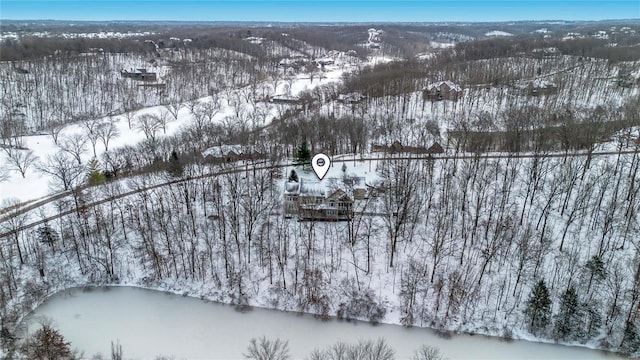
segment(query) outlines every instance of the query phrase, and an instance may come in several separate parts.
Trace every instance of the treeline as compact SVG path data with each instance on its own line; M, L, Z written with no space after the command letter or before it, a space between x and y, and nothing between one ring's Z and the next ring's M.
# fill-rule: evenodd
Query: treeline
M544 112L532 106L524 106L520 108L511 108L504 112L505 123L502 131L498 130L486 119L479 118L475 121L460 121L448 133L453 144L464 151L481 153L491 151L514 152L566 151L581 150L592 151L599 144L612 140L616 140L623 147L633 146L633 128L640 125L640 117L638 113L640 102L632 100L620 108L598 106L585 114L579 115L569 109L556 113ZM619 139L613 139L613 135L623 132Z
M19 40L13 39L6 39L0 42L0 61L17 61L42 59L43 57L54 56L62 58L87 53L97 52L100 48L100 52L112 53L149 54L151 49L144 42L133 39L104 39L82 38L46 37L23 36Z
M451 55L456 61L466 61L504 57L512 57L530 54L533 49L555 47L560 50L561 54L604 59L611 62L630 61L640 61L640 51L636 45L638 40L638 36L632 37L614 47L608 46L611 40L592 38L566 40L554 39L543 39L530 35L521 35L523 36L504 37L457 43Z

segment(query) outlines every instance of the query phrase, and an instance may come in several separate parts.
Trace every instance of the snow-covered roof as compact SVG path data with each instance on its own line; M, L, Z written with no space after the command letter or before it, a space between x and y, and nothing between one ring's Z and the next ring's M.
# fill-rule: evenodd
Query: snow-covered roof
M299 194L311 196L311 195L318 196L324 196L325 192L325 187L318 181L312 181L301 179L300 180Z
M203 157L209 156L218 157L226 156L232 152L236 154L243 154L243 147L240 145L222 145L220 146L216 146L206 149L202 154Z
M461 87L451 81L437 81L439 82L432 83L428 85L425 89L430 90L434 88L438 90L440 90L442 86L446 84L450 89L454 91L459 92L461 91Z
M503 31L493 30L495 31L492 31L485 33L485 36L491 37L506 36L513 36L513 34Z
M280 100L284 100L295 101L299 100L299 97L293 95L287 94L282 94L278 95L274 95L272 99Z
M289 181L285 183L285 194L298 194L299 192L300 184L297 182Z
M355 93L339 94L337 99L340 101L345 102L356 102L364 99L364 95L358 92L353 92Z
M555 83L548 80L542 79L536 79L531 82L531 83L533 87L538 88L548 88L557 87L557 85Z
M519 81L515 83L515 87L521 89L525 89L530 88L530 87L539 89L552 88L557 87L557 84L551 81L544 79L535 79L533 80L525 80Z
M333 58L329 57L323 57L315 60L318 63L330 64L335 62L335 60Z
M265 39L265 38L250 36L251 37L244 38L244 40L249 42L253 44L262 44L262 43Z
M299 182L285 182L284 194L295 194L303 196L330 196L334 194L338 191L341 191L351 197L350 192L350 188L357 189L366 189L366 181L365 177L353 176L348 176L340 178L336 177L326 178L322 181L311 180L300 177Z

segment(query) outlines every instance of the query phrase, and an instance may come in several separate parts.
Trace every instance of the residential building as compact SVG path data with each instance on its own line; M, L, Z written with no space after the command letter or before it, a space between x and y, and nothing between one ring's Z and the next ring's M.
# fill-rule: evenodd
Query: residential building
M365 199L368 191L363 177L347 177L341 178L330 178L320 182L308 180L301 178L297 182L291 181L285 183L283 206L284 216L288 218L296 217L301 221L347 221L352 220L354 201Z
M440 81L435 83L430 84L423 89L423 97L427 100L435 101L448 100L453 101L457 101L462 94L462 90L460 86L450 81Z

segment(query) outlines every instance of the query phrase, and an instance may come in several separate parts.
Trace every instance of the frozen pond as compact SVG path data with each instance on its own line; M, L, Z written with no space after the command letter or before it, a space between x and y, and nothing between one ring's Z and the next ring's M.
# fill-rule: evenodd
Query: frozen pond
M54 296L37 309L31 319L43 316L53 319L53 323L74 347L82 350L87 358L97 353L109 355L111 341L120 341L126 359L152 359L158 355L174 355L176 359L240 359L251 338L264 336L288 340L293 359L305 359L313 348L326 346L341 340L347 342L356 342L360 339L370 339L385 338L396 351L396 359L407 359L422 344L437 346L449 359L617 359L617 357L589 349L523 341L508 342L482 336L455 335L448 339L438 336L433 330L389 325L373 326L367 323L332 320L325 323L310 316L256 308L247 312L238 312L231 306L155 291L129 287L112 287L95 289L76 289L63 292ZM37 325L31 325L32 332Z

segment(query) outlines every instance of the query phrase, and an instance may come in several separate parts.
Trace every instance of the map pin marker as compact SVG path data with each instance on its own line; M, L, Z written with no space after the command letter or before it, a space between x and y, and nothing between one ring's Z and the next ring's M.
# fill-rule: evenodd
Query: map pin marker
M329 169L331 161L328 155L321 153L317 153L319 154L314 155L311 161L312 167L315 173L321 181L327 173Z

